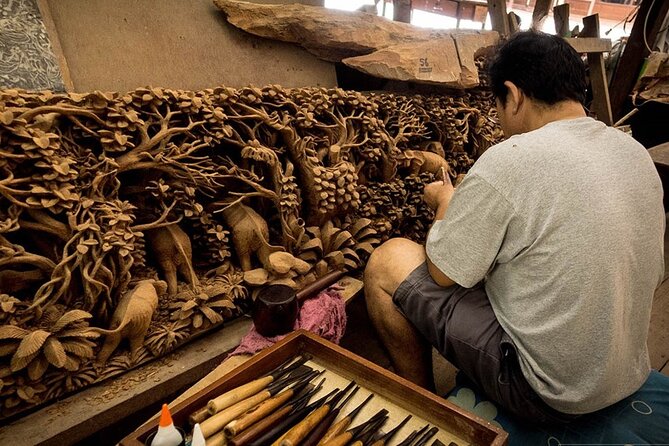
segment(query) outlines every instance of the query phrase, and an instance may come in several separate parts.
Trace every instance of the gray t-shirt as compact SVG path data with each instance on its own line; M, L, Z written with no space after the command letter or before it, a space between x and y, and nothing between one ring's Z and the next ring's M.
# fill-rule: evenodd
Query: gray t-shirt
M660 180L646 149L629 136L589 117L552 122L532 132L514 136L486 151L475 164L456 191L443 220L435 222L427 238L426 249L428 257L444 273L461 286L470 287L483 280L493 309L501 325L516 344L523 373L532 387L553 409L572 414L589 413L614 403L636 391L647 378L650 368L646 343L653 295L664 274L663 241L665 221Z

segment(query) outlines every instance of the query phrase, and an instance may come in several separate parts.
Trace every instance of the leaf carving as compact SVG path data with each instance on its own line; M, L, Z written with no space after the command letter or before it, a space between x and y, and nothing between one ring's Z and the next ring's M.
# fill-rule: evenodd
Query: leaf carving
M360 218L351 226L350 231L353 235L357 237L360 230L371 225L372 221L370 219L366 218Z
M51 333L43 330L36 330L27 335L21 342L11 361L11 366L13 371L17 371L27 366L29 362L33 359L40 350Z
M209 308L205 306L201 306L200 309L202 312L212 324L215 324L219 322L223 321L223 319L220 315L210 308Z
M0 113L0 123L7 125L11 124L14 118L13 113L9 110L5 110L4 112Z
M210 307L216 308L220 307L221 308L225 308L236 309L236 305L231 301L227 299L222 299L211 303L207 305Z
M85 311L81 310L72 310L62 315L52 328L52 332L56 333L64 329L68 325L78 320L91 318L93 316L91 314Z
M336 236L331 246L331 249L341 249L347 241L348 241L352 238L351 234L347 231L340 231Z
M49 363L44 356L41 355L31 362L28 367L28 375L31 380L37 380L41 378L44 374L48 368Z
M317 249L321 254L323 250L323 245L321 239L319 238L313 238L308 241L301 246L301 250L303 251L307 251L313 249Z
M85 358L86 359L94 357L94 351L92 347L94 344L89 341L85 340L80 341L76 340L74 341L68 341L62 342L63 347L65 351L81 358Z
M33 137L33 142L39 147L43 149L45 149L49 146L50 142L48 137L44 136L40 136L42 137Z
M33 391L35 390L28 386L22 386L17 389L17 396L23 400L27 402L30 402L34 396L35 392Z
M64 366L67 359L66 353L61 342L52 336L47 339L44 345L44 355L49 362L56 367L61 368Z
M29 332L28 330L12 325L4 325L0 327L0 340L5 339L21 339L25 337Z
M193 327L196 329L200 328L203 324L203 318L202 314L201 314L197 313L199 314L194 315L193 320Z
M66 361L64 365L65 369L72 372L75 372L79 369L80 365L80 361L73 357L68 355L66 359Z
M24 368L30 364L33 359L40 353L39 351L25 357L20 357L15 354L12 358L10 363L10 367L12 372L16 372Z

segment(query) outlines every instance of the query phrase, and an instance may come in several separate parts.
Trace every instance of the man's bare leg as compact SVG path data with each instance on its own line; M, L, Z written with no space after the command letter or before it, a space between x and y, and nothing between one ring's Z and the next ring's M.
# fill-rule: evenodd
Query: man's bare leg
M429 390L434 391L434 381L432 371L431 347L397 308L392 301L393 294L405 278L417 267L425 261L425 252L424 247L408 239L396 238L387 241L375 250L369 260L364 273L364 280L366 303L371 320L389 353L397 374Z

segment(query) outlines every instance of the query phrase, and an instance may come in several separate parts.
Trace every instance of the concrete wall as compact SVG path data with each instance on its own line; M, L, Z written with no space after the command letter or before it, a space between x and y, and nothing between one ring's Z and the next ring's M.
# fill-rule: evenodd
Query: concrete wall
M320 60L294 45L257 38L228 25L220 11L208 0L39 0L51 40L57 39L62 52L61 62L65 67L68 89L81 92L94 90L113 91L125 91L148 85L179 89L201 89L224 85L234 86L277 84L285 86L335 86L336 80L333 65ZM313 3L323 0L306 0Z

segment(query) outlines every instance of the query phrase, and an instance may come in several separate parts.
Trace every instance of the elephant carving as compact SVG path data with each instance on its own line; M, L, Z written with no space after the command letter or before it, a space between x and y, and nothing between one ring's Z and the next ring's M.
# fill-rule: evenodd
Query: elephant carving
M256 211L240 202L226 205L220 212L230 230L233 245L240 262L240 265L243 271L248 271L252 269L251 257L255 254L263 266L267 268L270 264L269 257L272 252L283 251L283 247L276 247L269 244L269 233L267 223Z
M405 150L402 155L401 163L402 163L404 167L408 167L411 175L417 175L424 172L428 172L437 175L440 173L442 167L447 174L451 174L449 163L441 156L435 153L423 151L409 150Z
M167 283L168 294L173 297L177 292L177 273L179 273L187 283L193 287L199 286L199 282L193 269L192 262L192 251L191 242L187 234L175 223L161 227L145 231L146 239L151 250L157 261Z
M137 353L143 344L150 325L151 320L158 307L159 296L164 294L168 285L163 281L149 279L140 281L134 288L124 294L114 312L111 320L110 329L92 328L90 330L107 336L105 342L97 357L96 366L103 366L118 346L122 339L128 339L130 344L131 360L135 361Z

